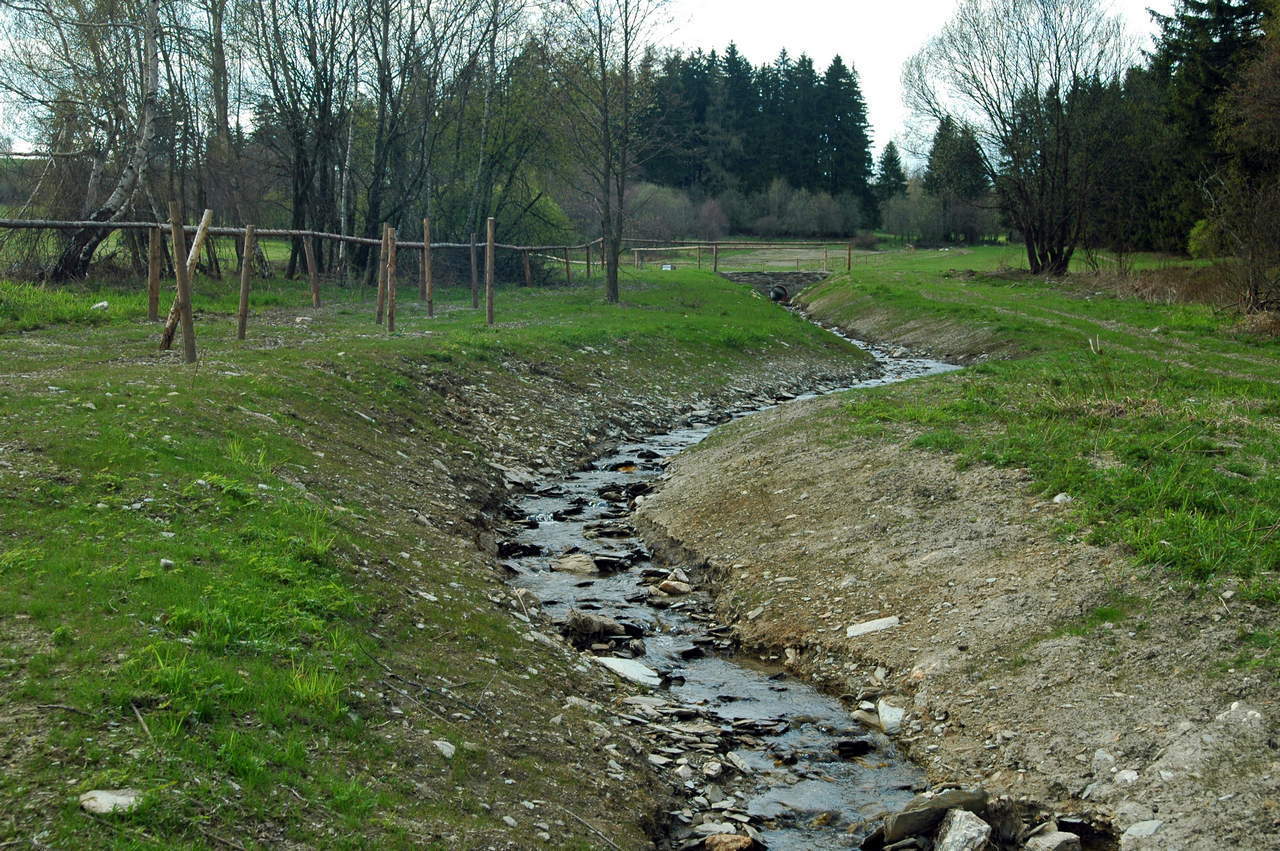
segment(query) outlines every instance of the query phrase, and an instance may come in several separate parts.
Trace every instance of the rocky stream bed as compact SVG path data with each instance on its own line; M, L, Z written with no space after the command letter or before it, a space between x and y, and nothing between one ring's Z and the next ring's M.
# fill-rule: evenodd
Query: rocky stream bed
M591 660L646 691L619 697L613 706L587 706L643 745L649 764L668 781L675 805L656 819L664 827L655 844L663 848L747 849L881 848L963 850L983 847L1048 849L1105 848L1113 844L1084 818L1053 817L1024 802L990 798L982 788L929 788L923 772L893 745L908 710L867 691L851 702L823 693L788 670L781 655L750 655L739 650L735 625L717 620L713 586L696 561L657 556L632 525L632 516L676 454L706 438L719 424L759 411L847 388L826 385L800 397L788 394L725 411L693 411L685 427L624 444L580 471L556 481L530 483L508 511L511 528L499 548L524 615L554 630ZM853 387L877 386L953 369L946 364L851 341L875 354L882 373ZM616 774L599 782L623 782L620 764ZM871 624L850 624L850 630L878 628Z

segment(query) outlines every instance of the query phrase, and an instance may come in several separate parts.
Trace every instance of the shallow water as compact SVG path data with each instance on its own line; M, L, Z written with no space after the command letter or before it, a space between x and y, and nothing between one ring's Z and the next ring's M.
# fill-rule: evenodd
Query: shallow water
M629 524L631 500L664 471L661 461L705 439L717 427L709 423L659 434L622 446L583 471L540 486L514 503L526 527L503 546L527 551L505 561L518 572L512 583L535 592L551 619L561 621L573 610L607 616L643 633L643 652L635 660L660 674L663 682L652 694L670 702L665 717L697 718L708 729L722 730L720 759L726 760L734 779L717 783L713 790L732 799L714 810L744 814L770 849L854 848L863 838L863 822L902 807L924 786L922 773L898 754L890 739L858 726L839 701L756 659L736 659L728 631L710 619L708 600L700 594L651 602L649 585L665 577L671 566L658 567ZM957 368L924 358L893 357L887 349L848 340L875 355L883 374L840 390L880 386ZM628 566L615 573L583 576L552 569L563 554L579 552L619 560ZM842 758L836 744L855 742L871 751L857 758ZM627 656L639 648L622 637L606 655ZM707 779L699 775L687 784L690 798L702 793ZM694 815L713 810L709 802L688 807ZM678 820L670 844L681 846ZM781 404L821 395L813 392ZM705 748L690 757L706 758ZM755 412L734 412L733 418Z

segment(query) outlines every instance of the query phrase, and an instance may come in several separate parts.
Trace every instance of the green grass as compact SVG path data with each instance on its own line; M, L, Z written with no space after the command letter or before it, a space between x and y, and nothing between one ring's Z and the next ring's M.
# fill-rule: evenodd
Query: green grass
M903 435L916 447L952 454L959 465L982 464L1027 469L1044 496L1065 492L1075 497L1074 532L1097 544L1122 544L1140 561L1198 583L1239 582L1245 598L1275 602L1280 593L1280 343L1236 332L1237 317L1197 305L1158 305L1090 292L1086 280L1060 285L990 273L1012 260L1006 249L991 248L955 258L922 252L886 255L804 293L816 315L857 329L864 320L889 336L895 324L947 334L981 328L987 348L1019 357L985 363L960 373L861 394L844 405L841 428L850 440L877 428L883 435ZM975 276L945 274L956 268L977 270Z
M622 400L655 392L683 399L724 386L768 357L836 363L851 353L829 335L712 275L681 273L625 281L623 305L604 305L598 287L499 290L498 327L487 328L461 288L440 292L441 315L431 320L404 286L397 335L375 326L367 292L326 289L326 307L313 312L304 283L276 281L257 287L248 341L234 339L232 285L200 279L195 290L201 363L190 368L154 351L158 328L144 321L141 294L120 288L55 290L0 283L5 304L21 305L0 336L0 701L10 714L0 737L0 800L23 803L0 820L0 843L31 837L56 847L200 847L223 843L341 847L487 847L504 840L533 845L534 822L565 818L562 811L525 815L519 799L558 801L585 816L641 810L647 791L608 785L584 791L574 763L594 757L588 741L569 745L545 720L563 712L562 697L587 688L569 662L524 639L520 625L488 602L494 581L468 541L491 461L541 466L556 458L550 438L578 447L584 439L573 411L558 406L607 385ZM127 787L145 792L143 804L130 815L94 820L77 811L76 795L89 789ZM501 436L466 411L483 409L500 420L515 401ZM567 847L586 847L573 823L555 828ZM460 746L451 764L430 743L438 738ZM112 309L86 317L87 306L105 297ZM499 819L513 812L522 824L514 833ZM429 529L411 521L417 509L432 517Z

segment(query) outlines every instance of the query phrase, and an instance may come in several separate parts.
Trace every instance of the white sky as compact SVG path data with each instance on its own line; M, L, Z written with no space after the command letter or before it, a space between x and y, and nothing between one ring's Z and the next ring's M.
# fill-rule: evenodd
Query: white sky
M723 51L731 40L754 65L772 61L784 46L792 56L807 52L821 73L836 54L858 70L862 91L867 102L876 151L891 139L900 137L909 114L902 103L900 76L903 63L938 30L958 3L954 0L672 0L672 35L660 41L683 48ZM1140 44L1146 48L1153 30L1146 8L1168 13L1174 0L1111 0L1110 7L1125 18L1133 35L1142 37Z

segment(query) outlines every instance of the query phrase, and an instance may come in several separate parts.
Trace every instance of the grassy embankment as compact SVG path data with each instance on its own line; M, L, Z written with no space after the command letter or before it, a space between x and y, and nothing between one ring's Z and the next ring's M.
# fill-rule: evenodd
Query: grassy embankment
M995 271L1018 260L1012 249L992 248L963 253L907 252L860 259L852 275L839 275L803 293L811 314L875 339L902 339L961 355L996 352L1009 358L986 362L956 374L858 394L840 409L838 422L825 424L826 439L840 441L862 436L909 440L915 447L952 454L959 465L987 464L1028 469L1043 494L1070 493L1075 509L1061 534L1127 546L1138 560L1198 587L1236 587L1243 597L1275 604L1280 594L1280 341L1240 330L1240 316L1197 305L1159 305L1097 293L1084 275L1059 285ZM1228 649L1228 664L1280 667L1280 631L1241 634L1239 647ZM1101 616L1120 620L1137 601L1120 601ZM1161 261L1145 258L1148 269Z
M523 625L490 599L501 589L481 550L499 477L487 461L536 467L567 462L620 413L660 399L680 400L751 374L760 359L805 357L833 363L849 355L830 336L710 275L679 273L626 281L623 306L604 306L597 288L500 291L497 328L486 329L461 289L441 293L445 314L431 321L403 288L399 334L390 337L371 322L371 305L338 288L325 289L326 308L311 312L302 282L257 284L248 342L234 341L234 283L198 282L195 301L202 360L195 368L154 352L157 328L140 320L145 305L138 292L59 292L0 282L0 812L0 845L35 839L44 847L245 847L291 842L308 847L531 847L545 826L560 847L594 847L599 841L577 818L593 820L625 848L644 841L636 822L608 823L653 805L641 754L601 751L580 710L563 707L565 695L596 687L577 658L530 640ZM125 787L143 792L142 805L131 814L92 819L77 808L77 796L88 789ZM627 765L628 783L597 782L614 758ZM450 761L433 742L458 746ZM102 313L88 308L103 297L112 305Z

